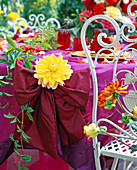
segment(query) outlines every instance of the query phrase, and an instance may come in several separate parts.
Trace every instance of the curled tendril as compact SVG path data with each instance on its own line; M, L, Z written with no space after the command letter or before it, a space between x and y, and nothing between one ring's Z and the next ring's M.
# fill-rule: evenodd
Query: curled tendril
M124 33L125 28L129 28L128 29L127 31L130 33L134 33L135 29L135 26L133 24L129 24L125 23L126 24L123 24L120 31L122 39L128 42L132 42L136 41L133 39L129 39Z
M133 2L129 4L127 10L129 17L135 19L137 16L137 11L134 11L134 13L131 12L131 7L136 4L137 6L137 2L135 1L133 1Z
M39 14L37 17L35 14L31 14L29 17L29 20L31 21L28 22L29 26L34 28L38 26L39 27L45 27L46 26L46 22L44 22L45 16L43 14Z

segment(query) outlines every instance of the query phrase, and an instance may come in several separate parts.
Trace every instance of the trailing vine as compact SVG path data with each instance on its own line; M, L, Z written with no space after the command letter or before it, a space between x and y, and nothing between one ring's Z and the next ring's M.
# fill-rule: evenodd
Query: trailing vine
M8 46L8 50L2 54L0 60L0 64L6 64L7 66L7 75L1 76L0 77L0 87L2 87L0 92L0 96L2 99L4 95L8 97L12 97L13 95L9 93L6 92L6 86L8 85L13 86L13 82L12 84L13 79L12 72L13 68L15 68L16 59L18 58L24 61L24 64L27 68L32 70L33 68L33 64L32 66L31 60L34 60L38 57L34 56L29 50L27 53L23 52L23 49L18 46L15 43L10 37L7 37L6 39L10 46ZM30 107L29 106L28 102L27 104L21 106L21 121L19 120L17 116L15 116L9 112L8 114L4 114L4 117L10 119L10 124L15 123L16 125L15 129L16 129L19 134L20 132L20 139L16 139L13 133L9 135L11 140L14 144L14 151L19 158L19 160L17 164L19 170L25 170L29 169L25 167L26 162L29 162L31 159L31 155L28 155L24 153L24 151L23 140L28 143L29 143L29 139L31 139L28 135L27 136L23 130L24 121L24 117L25 113L32 122L33 120L33 118L31 114L34 110ZM0 105L0 109L6 109L8 106L9 108L9 102L8 102L5 104L2 103L3 100L1 100ZM21 165L21 160L24 164L24 166L22 168ZM21 152L19 152L19 149L21 149Z

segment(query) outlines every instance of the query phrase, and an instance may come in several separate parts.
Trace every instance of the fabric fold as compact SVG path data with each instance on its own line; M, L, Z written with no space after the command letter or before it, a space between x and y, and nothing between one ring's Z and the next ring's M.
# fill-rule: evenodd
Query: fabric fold
M54 90L44 88L40 85L38 85L38 80L33 76L35 72L24 67L23 61L17 59L16 64L14 75L14 86L13 84L14 89L15 97L19 105L24 105L29 102L29 106L33 108L34 112L32 114L34 121L35 122L31 122L25 113L24 118L24 131L27 135L31 137L29 144L40 150L44 151L55 158L57 158L57 127L62 146L66 146L77 141L78 141L84 137L83 131L83 127L85 124L82 114L81 110L85 110L88 99L90 90L90 72L88 68L83 70L75 71L72 75L70 79L65 81L65 86L58 86L58 88ZM15 135L17 139L21 136L18 132ZM21 114L17 117L21 120Z

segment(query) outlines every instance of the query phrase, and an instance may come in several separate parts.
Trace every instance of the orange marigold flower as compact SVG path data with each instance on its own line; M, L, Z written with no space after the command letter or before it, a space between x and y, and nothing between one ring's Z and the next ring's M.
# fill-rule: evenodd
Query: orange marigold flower
M118 80L115 81L117 82L111 82L106 86L105 84L105 89L101 91L101 92L98 97L98 106L105 106L106 102L111 99L112 99L114 105L115 104L117 100L118 99L114 98L114 95L113 97L114 93L121 94L119 93L127 94L126 88L127 90L128 86L129 85L122 87L123 85L123 80L121 80L119 84Z
M97 3L93 9L95 15L98 14L103 14L106 8L104 4L105 3L99 3L98 5Z

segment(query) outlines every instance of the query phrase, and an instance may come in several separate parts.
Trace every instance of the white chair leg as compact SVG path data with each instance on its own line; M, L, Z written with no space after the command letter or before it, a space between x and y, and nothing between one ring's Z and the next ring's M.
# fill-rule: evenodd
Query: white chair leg
M97 140L96 142L97 138L93 138L93 142L94 156L95 162L96 170L101 170L100 158L99 149L100 147L98 142L98 146L96 143L97 143Z
M126 160L123 160L123 170L126 170Z
M129 170L132 165L134 162L132 162L134 161L130 162L126 170Z
M117 164L119 159L118 158L114 158L113 163L111 169L111 170L115 170L117 166Z

